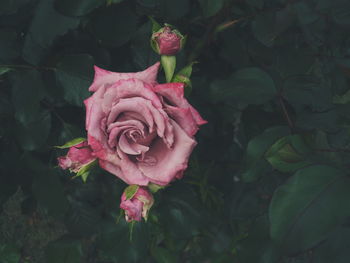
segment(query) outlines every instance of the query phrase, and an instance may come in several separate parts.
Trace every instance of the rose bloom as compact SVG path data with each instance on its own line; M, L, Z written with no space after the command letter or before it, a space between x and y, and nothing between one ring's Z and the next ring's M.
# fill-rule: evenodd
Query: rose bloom
M182 83L157 84L156 80L159 62L144 71L135 73L114 73L95 67L95 78L89 90L95 93L85 101L86 111L86 126L88 137L88 142L98 160L101 167L120 178L128 184L147 185L151 182L160 185L166 185L176 178L181 178L187 166L189 157L196 143L194 136L198 129L198 126L206 123L199 114L188 102L184 97L184 88Z
M58 162L59 166L63 169L68 169L73 172L77 173L80 169L80 168L89 163L95 160L96 158L93 154L92 150L86 141L85 141L71 147L70 148L66 156L64 156L58 157Z
M127 222L134 221L141 221L142 216L146 221L147 219L148 213L154 202L154 201L153 197L149 191L141 187L140 186L134 196L130 199L127 199L126 196L125 191L122 195L121 199L120 208L124 210L125 212L125 218Z
M153 38L156 40L160 55L174 55L180 51L181 47L181 41L183 37L183 36L180 35L173 31L172 31L170 27L163 27L162 32L158 32L154 33Z

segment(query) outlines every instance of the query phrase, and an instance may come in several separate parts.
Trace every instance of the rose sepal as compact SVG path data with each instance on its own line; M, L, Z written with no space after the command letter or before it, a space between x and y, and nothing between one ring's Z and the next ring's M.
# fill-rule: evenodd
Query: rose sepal
M155 193L160 190L166 188L166 186L162 186L154 183L149 183L147 187L148 187L148 189L152 192L150 193Z
M94 160L82 166L73 178L80 177L81 177L83 182L85 183L86 182L89 175L90 175L91 171L97 164L97 159ZM72 170L71 172L73 172Z
M172 79L175 71L176 65L176 58L177 57L173 56L162 55L161 58L161 63L165 73L166 81L166 82L170 83Z
M198 62L194 61L196 62L191 62L191 63L180 70L173 78L171 82L180 82L185 84L184 89L185 95L187 98L190 94L192 90L192 84L190 79L192 72L193 65Z
M160 24L151 16L148 16L148 17L150 20L152 24L152 33L156 33L158 31L162 28Z
M139 187L138 185L130 185L124 190L127 201L128 200L129 200L133 198L137 191L138 191Z
M310 160L308 160L305 156L310 153L311 149L306 144L303 137L299 135L289 135L291 136L286 136L279 139L268 149L264 155L265 159L277 170L283 172L294 172L299 169L306 166L311 164Z
M72 139L73 140L67 142L63 145L59 146L53 146L56 148L62 149L66 149L79 144L87 140L85 139L87 138L79 137L78 138Z

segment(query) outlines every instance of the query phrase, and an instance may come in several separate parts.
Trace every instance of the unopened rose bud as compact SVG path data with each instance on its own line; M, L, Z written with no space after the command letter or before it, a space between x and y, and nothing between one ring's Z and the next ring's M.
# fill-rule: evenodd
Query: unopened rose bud
M59 166L63 169L68 169L72 172L78 173L77 172L84 166L90 163L96 159L97 158L93 156L92 151L89 145L88 145L86 141L85 141L78 144L71 146L66 156L64 156L58 157L58 162Z
M183 46L185 38L179 31L175 29L171 29L171 27L169 26L165 26L156 32L152 34L151 43L152 41L152 46L157 53L161 55L173 56L174 55L180 51Z
M127 222L136 221L141 221L141 217L147 220L148 213L154 202L152 194L145 188L136 185L132 185L125 189L122 195L121 199L120 208L125 211L125 218Z

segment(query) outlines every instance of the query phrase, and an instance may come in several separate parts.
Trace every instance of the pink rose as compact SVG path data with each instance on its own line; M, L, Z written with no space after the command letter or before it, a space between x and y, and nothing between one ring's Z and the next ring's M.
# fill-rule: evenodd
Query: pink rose
M137 221L141 221L141 217L143 217L146 221L147 219L148 213L154 202L153 196L147 190L142 187L138 187L137 191L136 192L131 199L127 199L126 194L124 191L121 198L120 208L124 210L125 212L125 218L127 222L133 221L133 220Z
M157 32L152 35L152 40L155 40L159 55L174 55L179 52L182 46L182 41L184 37L176 30L172 30L170 27L166 26Z
M194 137L199 125L206 123L199 114L188 102L184 97L183 83L158 84L156 80L159 62L144 71L135 73L114 73L95 67L95 78L89 90L95 93L85 101L86 111L86 126L88 137L88 142L98 160L101 167L120 178L128 184L142 185L146 186L150 182L160 185L166 185L176 178L181 178L184 171L187 167L189 157L196 143Z
M66 156L64 156L58 157L58 161L59 165L62 169L68 169L73 172L75 172L75 173L79 171L81 167L95 160L97 158L93 155L92 150L86 141L85 141L71 147L70 148Z

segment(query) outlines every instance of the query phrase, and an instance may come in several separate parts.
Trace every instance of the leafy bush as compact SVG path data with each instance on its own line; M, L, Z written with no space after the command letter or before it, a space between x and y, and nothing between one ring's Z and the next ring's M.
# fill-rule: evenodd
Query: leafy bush
M287 263L298 262L337 263L348 262L349 255L350 180L348 172L350 147L350 93L349 89L350 63L350 2L345 0L186 0L1 0L0 5L0 175L0 262L14 263L19 262L66 262L127 263L138 262ZM63 153L54 147L74 138L85 136L83 100L89 96L88 88L93 78L93 65L117 72L133 72L142 70L160 59L150 46L151 24L148 16L154 17L157 21L174 25L188 37L184 50L177 56L178 69L195 60L191 81L193 89L189 99L208 122L197 134L198 143L183 179L156 193L148 221L135 224L132 233L119 212L120 197L126 185L114 176L98 169L91 173L86 182L72 178L72 174L58 169L56 158Z

